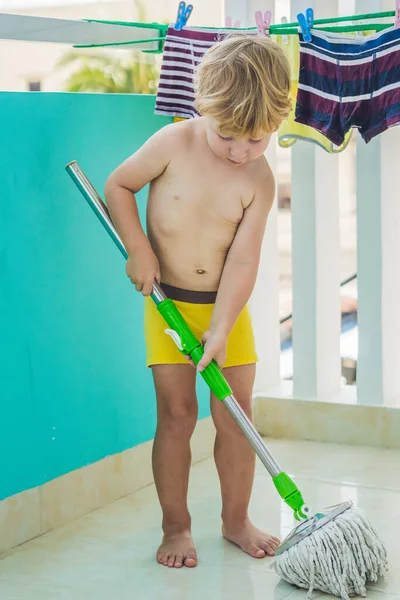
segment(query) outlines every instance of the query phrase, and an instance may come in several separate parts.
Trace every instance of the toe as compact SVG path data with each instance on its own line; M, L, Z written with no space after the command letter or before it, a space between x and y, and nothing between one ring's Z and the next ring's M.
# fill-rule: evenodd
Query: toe
M174 567L177 568L181 568L183 564L183 554L181 553L179 553L176 555Z
M278 538L274 537L272 537L270 541L270 544L275 548L277 548L280 544L280 540Z
M197 564L197 557L192 555L187 557L186 558L184 561L185 566L191 568L195 567Z
M264 558L265 556L265 551L261 548L258 546L254 544L252 544L249 552L251 555L252 556L256 558Z
M175 561L175 555L169 555L168 558L167 564L170 568L174 567Z
M263 548L265 552L268 556L275 556L274 547L269 543L264 543L263 546Z

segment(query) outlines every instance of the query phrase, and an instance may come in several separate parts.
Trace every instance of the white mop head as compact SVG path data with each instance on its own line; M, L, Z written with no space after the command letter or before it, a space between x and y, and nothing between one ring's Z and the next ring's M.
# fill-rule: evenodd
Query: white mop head
M369 523L363 511L353 506L311 534L276 557L274 564L276 571L281 578L298 587L308 589L308 598L312 597L313 590L318 590L337 596L343 600L350 600L350 596L359 595L366 598L366 585L371 582L375 582L387 572L387 554L383 543Z

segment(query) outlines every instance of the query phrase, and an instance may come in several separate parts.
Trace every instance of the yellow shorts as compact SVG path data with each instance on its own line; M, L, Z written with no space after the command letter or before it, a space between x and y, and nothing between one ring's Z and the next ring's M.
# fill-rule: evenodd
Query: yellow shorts
M165 332L168 326L158 311L151 297L146 297L144 305L144 325L146 348L146 363L148 367L159 364L187 364L185 357L178 349L172 339ZM208 292L190 292L162 284L164 290L167 296L173 300L179 310L197 339L201 341L203 333L208 330L214 308L215 294ZM249 310L247 305L238 318L228 338L227 357L224 367L236 366L256 363L258 360L256 352L252 324Z

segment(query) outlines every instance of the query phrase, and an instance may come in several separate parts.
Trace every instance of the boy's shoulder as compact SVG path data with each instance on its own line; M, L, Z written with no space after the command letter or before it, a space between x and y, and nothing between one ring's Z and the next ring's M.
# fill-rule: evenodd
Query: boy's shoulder
M265 155L263 155L253 161L249 165L249 172L255 185L259 185L274 184L275 180L273 172Z
M188 122L181 122L171 123L161 128L150 137L141 148L141 153L145 152L148 156L154 153L164 158L163 160L169 163L174 157L182 155L182 152L187 153L189 150L191 135L191 129Z
M195 134L196 129L194 126L194 119L192 120L186 120L172 123L165 126L161 129L155 134L153 134L166 143L171 144L177 144L181 145L186 142L188 142L192 139Z
M250 168L247 174L248 178L251 182L252 194L252 201L247 205L253 204L253 200L260 202L270 208L274 200L275 194L275 187L276 187L274 174L265 156L263 155L248 165Z

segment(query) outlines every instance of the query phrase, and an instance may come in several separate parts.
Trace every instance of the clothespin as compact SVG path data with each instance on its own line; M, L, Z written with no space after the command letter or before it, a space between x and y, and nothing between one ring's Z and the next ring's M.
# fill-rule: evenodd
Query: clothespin
M229 16L227 16L225 20L225 26L228 28L240 28L240 24L241 22L240 20L236 20L232 26L232 18Z
M305 42L311 42L312 38L310 30L313 26L314 22L314 13L312 8L307 8L305 15L302 13L298 13L297 17L303 36Z
M400 0L396 0L395 7L395 26L396 28L400 26Z
M257 11L255 14L255 18L258 31L259 35L268 36L269 34L269 30L271 22L272 15L271 11L266 11L263 16L261 11Z
M174 27L175 30L182 30L186 24L193 10L193 5L191 4L186 5L187 2L181 1L178 6L177 18Z
M288 45L289 43L289 38L286 34L282 36L282 40L283 44ZM282 17L281 19L281 23L283 24L287 24L288 22L288 21L287 17Z

